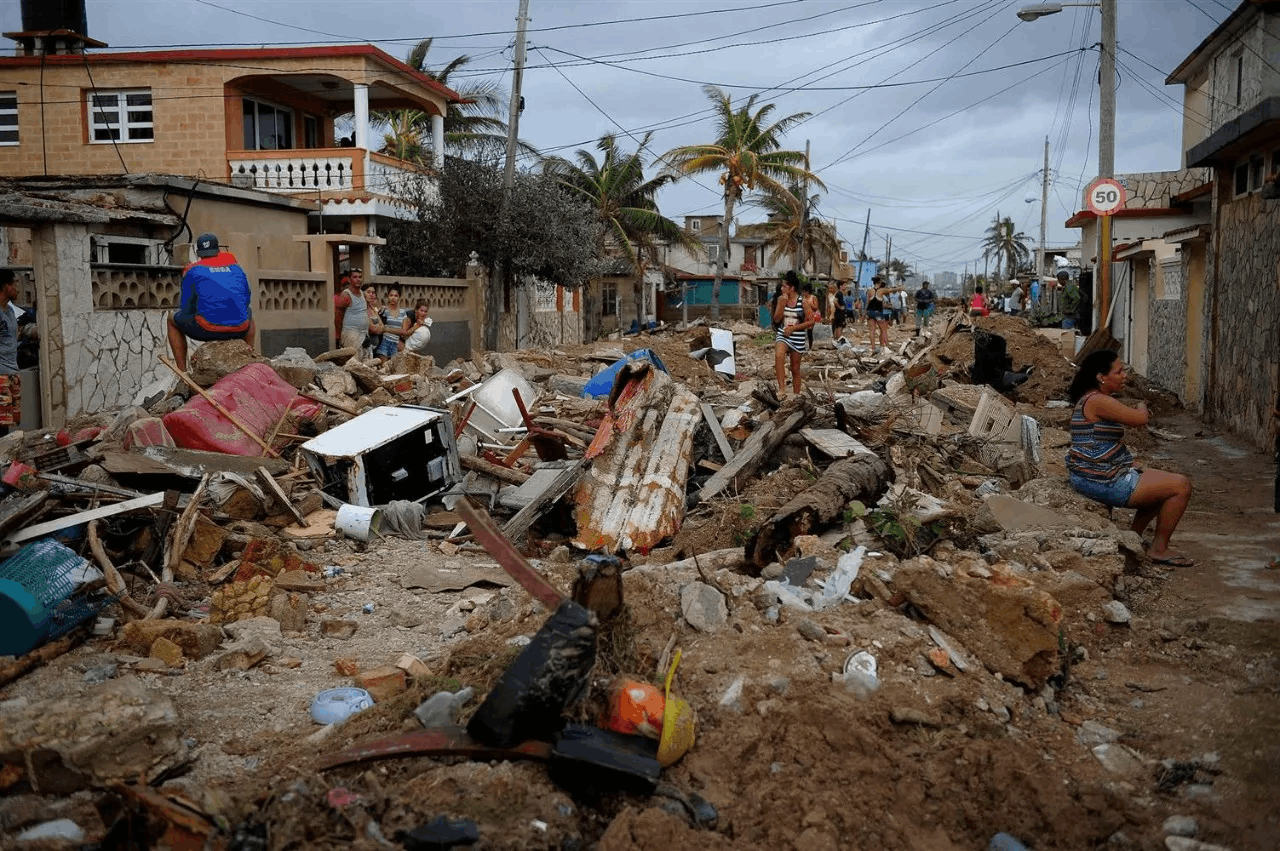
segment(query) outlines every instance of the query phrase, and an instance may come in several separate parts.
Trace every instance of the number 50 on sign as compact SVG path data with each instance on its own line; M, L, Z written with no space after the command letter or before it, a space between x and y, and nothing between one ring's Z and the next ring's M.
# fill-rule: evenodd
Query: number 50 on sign
M1125 188L1117 181L1111 178L1100 178L1091 184L1087 191L1087 203L1089 210L1099 216L1111 215L1125 206L1127 197Z

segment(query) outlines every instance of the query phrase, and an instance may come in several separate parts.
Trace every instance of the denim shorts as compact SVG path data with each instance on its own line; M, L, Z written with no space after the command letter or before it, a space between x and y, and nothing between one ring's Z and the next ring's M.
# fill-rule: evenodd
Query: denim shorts
M1126 507L1138 484L1141 474L1138 469L1132 469L1109 484L1085 478L1076 473L1069 473L1068 480L1071 488L1084 496L1106 505L1114 507Z
M891 319L891 310L886 309L884 310L868 310L867 315L869 319L874 320L887 321Z

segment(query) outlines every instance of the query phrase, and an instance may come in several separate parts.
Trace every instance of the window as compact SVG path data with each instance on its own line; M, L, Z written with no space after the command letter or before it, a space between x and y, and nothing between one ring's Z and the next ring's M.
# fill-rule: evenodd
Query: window
M701 228L701 221L697 219L691 219L690 222L690 230L694 232L699 232Z
M714 265L719 259L721 246L717 244L705 244L707 259L708 263Z
M320 140L320 125L317 117L309 115L303 115L303 146L309 149L313 149L322 147Z
M244 97L243 105L244 150L285 150L294 148L293 111L288 109Z
M1249 163L1245 162L1237 165L1235 169L1234 178L1234 195L1238 196L1246 194L1249 190Z
M1242 102L1243 76L1243 56L1241 52L1235 55L1235 105L1239 106Z
M1255 191L1261 188L1265 177L1264 162L1262 155L1255 155L1250 162L1250 190Z
M159 240L143 238L101 234L92 235L93 263L148 265L166 265L172 262L169 251Z
M17 106L17 93L13 91L0 92L0 145L17 145L19 141Z
M603 316L612 316L617 315L617 283L612 281L602 281L601 286L601 307Z
M150 142L154 140L152 97L150 89L93 91L88 93L88 107L91 143Z

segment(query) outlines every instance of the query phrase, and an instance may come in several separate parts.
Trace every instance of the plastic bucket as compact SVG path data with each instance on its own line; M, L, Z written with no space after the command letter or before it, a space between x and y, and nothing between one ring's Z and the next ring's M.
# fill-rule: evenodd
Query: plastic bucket
M349 538L361 541L368 541L373 533L377 532L381 521L381 514L379 509L348 504L344 504L338 511L335 522L335 530Z

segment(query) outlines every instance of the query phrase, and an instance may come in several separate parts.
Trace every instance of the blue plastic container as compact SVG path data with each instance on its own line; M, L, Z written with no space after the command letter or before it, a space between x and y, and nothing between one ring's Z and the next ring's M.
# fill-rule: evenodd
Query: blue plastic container
M73 575L87 567L86 560L55 540L43 539L30 543L0 566L0 655L22 655L37 647L44 641L59 637L98 612L102 603L69 599L78 585Z

